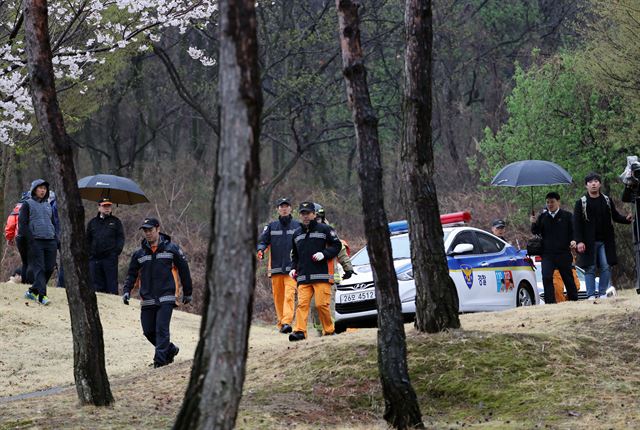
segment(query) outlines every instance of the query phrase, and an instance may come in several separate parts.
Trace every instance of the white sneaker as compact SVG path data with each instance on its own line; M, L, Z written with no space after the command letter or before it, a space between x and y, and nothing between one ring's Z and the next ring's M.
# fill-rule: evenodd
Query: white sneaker
M596 300L596 297L594 296L589 296L587 300L592 301Z

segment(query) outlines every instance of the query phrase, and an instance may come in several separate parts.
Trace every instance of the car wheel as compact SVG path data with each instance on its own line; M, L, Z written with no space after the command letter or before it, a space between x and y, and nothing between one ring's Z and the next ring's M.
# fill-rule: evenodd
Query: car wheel
M336 322L334 325L334 331L337 335L338 334L345 332L347 328L346 324L340 322Z
M525 306L530 306L534 305L533 295L527 285L522 284L518 286L517 295L516 307Z

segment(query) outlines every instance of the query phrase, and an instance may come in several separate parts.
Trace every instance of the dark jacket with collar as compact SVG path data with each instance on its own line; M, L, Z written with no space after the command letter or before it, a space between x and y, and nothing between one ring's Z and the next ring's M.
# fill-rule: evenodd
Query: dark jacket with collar
M141 247L132 255L124 287L124 293L130 293L134 287L138 278L140 279L140 297L142 306L158 305L164 303L175 303L176 299L180 296L179 285L182 284L184 296L190 296L192 292L192 283L189 268L186 257L177 244L171 243L171 237L161 232L157 249L154 253L146 239L142 240Z
M290 216L280 217L277 220L273 221L265 226L258 240L257 250L265 252L270 247L269 258L269 264L268 275L277 274L283 274L288 275L291 269L291 258L292 238L295 231L301 224Z
M591 210L587 199L584 206L582 198L577 200L574 209L574 240L578 243L583 242L586 247L585 253L578 253L577 265L584 268L594 264L595 256L593 252L595 247L596 226L591 215ZM617 264L617 256L615 242L615 235L613 226L613 222L624 224L632 223L624 216L618 212L612 199L600 194L601 203L606 204L608 216L603 227L605 235L604 245L608 264L613 265Z
M121 254L124 246L125 240L123 227L121 222L117 217L110 215L103 217L99 214L91 219L87 227L87 241L89 249L89 256L94 259L98 259L113 255L117 256Z
M539 215L535 223L531 224L531 233L541 235L543 239L543 255L548 254L559 254L570 253L570 243L573 239L574 234L573 229L573 219L572 213L562 209L559 209L554 218L547 210Z
M297 280L298 284L308 284L320 282L334 283L334 262L331 260L336 257L342 248L342 244L335 231L329 226L325 224L321 224L313 220L308 226L302 225L293 233L292 256L292 269L297 270ZM325 258L317 262L312 260L312 256L318 252L322 252Z

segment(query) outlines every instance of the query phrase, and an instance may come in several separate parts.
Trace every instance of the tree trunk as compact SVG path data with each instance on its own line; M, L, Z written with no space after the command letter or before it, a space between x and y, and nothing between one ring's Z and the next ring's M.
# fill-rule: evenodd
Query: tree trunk
M212 234L207 262L205 304L200 339L196 352L189 386L174 429L233 429L236 419L244 381L247 350L255 284L257 215L256 207L259 173L259 126L262 103L258 67L258 51L256 33L255 0L226 0L219 3L220 15L220 72L219 89L221 109L221 128L212 218Z
M386 214L384 207L383 176L378 135L378 119L370 101L360 37L358 11L359 1L336 0L339 19L340 40L348 100L356 133L360 161L358 171L361 188L365 232L370 260L372 267L378 307L378 364L385 402L384 419L396 428L423 427L418 400L409 379L405 335L396 274L394 266Z
M79 193L71 143L65 129L56 94L48 29L47 0L25 0L23 4L27 60L33 105L42 137L52 165L60 209L62 263L65 270L65 281L71 319L74 351L74 377L80 403L101 406L113 404L113 399L105 367L103 336L95 294L89 285L84 223L84 210Z
M413 271L416 287L416 328L420 331L434 333L449 328L458 328L460 324L458 314L458 298L454 283L450 277L443 242L443 236L434 177L434 160L431 136L431 68L432 34L431 0L407 0L405 12L405 36L406 40L405 63L405 83L403 109L404 119L401 154L403 195L409 226Z

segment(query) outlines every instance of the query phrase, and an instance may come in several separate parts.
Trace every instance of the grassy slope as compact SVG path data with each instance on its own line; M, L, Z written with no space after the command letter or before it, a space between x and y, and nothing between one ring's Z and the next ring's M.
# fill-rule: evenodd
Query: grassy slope
M410 325L406 325L412 382L419 396L425 421L432 428L638 428L640 424L640 370L636 365L640 350L640 315L637 296L628 294L610 301L573 303L462 316L463 330L435 335L417 334ZM238 428L386 428L382 420L383 405L377 375L376 330L362 330L330 338L314 338L294 345L270 328L254 326L251 335L245 392L238 421ZM1 428L39 427L44 428L169 428L177 411L189 376L190 364L187 360L155 371L122 356L129 353L107 342L107 355L128 365L109 372L117 404L111 408L78 408L73 387L55 396L0 404ZM143 349L144 365L150 356L137 324L120 333L120 342L130 342ZM46 318L49 314L40 309L41 328L56 326L48 335L57 339L65 329ZM2 339L6 336L7 291L1 286ZM0 375L5 379L7 369L19 368L18 360L2 355ZM183 323L197 336L197 317L183 315L190 323ZM111 305L101 299L101 315L105 318ZM58 366L68 366L69 357L62 357ZM39 382L32 381L31 389L40 388ZM138 313L132 310L132 321Z

